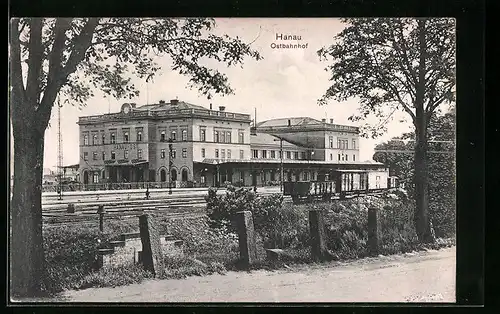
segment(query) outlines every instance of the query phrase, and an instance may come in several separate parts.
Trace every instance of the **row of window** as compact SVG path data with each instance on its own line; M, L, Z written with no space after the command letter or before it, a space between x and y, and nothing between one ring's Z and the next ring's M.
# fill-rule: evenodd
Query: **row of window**
M214 142L221 143L232 143L231 136L231 131L214 130ZM94 134L92 137L92 145L106 144L106 137L103 130L102 133L102 140L99 144L98 134ZM188 132L186 128L181 131L181 141L188 141ZM130 140L130 135L128 131L123 131L123 142L127 144ZM200 141L206 141L206 129L201 128L200 131ZM177 131L173 129L170 133L170 139L173 141L177 141ZM110 136L110 144L116 144L116 133L111 131ZM244 142L244 132L240 131L238 134L238 143L243 144ZM142 142L142 130L136 131L136 142ZM160 141L164 142L167 140L166 131L160 131ZM89 145L89 135L85 133L84 138L84 145Z
M188 139L188 133L187 129L183 129L182 131L181 129L181 141L187 141ZM172 130L170 133L170 139L173 141L177 141L177 132L176 130ZM164 142L165 140L166 142L166 131L161 131L160 134L160 141Z
M269 150L252 150L252 157L254 158L271 159L280 159L282 158L281 153L280 151ZM283 159L306 159L306 152L290 151L286 151L285 153L284 151ZM259 157L259 153L260 151L260 155Z
M143 150L139 149L137 151L137 159L142 159L143 155L142 156L142 151ZM116 158L116 152L112 151L111 154L110 158L111 160L115 160ZM128 150L124 150L124 159L129 159L129 154ZM98 160L98 154L97 152L93 152L92 157L93 160ZM84 160L88 160L88 156L89 154L88 152L84 152L83 154L83 158ZM104 152L102 152L102 160L106 160L106 153Z
M338 159L336 160L341 161L349 161L349 155L347 154L338 154ZM352 156L352 161L356 161L356 156L354 153ZM330 154L330 160L333 160L333 154Z
M99 138L97 134L92 135L92 145L106 144L106 136L102 130L102 134L101 139L102 139L100 144L99 142ZM123 134L123 142L127 144L130 140L130 136L128 131L124 131ZM116 133L111 131L110 135L110 139L109 143L111 144L115 144L116 142ZM142 142L142 131L137 131L136 134L136 141L138 142ZM89 135L85 134L83 140L84 138L84 145L89 145Z
M161 149L160 156L161 159L165 159L166 157L166 151L165 149ZM187 148L182 148L182 158L187 158ZM171 158L174 159L176 158L176 149L174 148L170 151L171 153Z
M338 138L337 141L337 147L335 148L342 149L349 149L349 143L348 139L344 139ZM329 148L334 148L334 140L333 136L330 136L329 139ZM356 149L356 140L354 139L352 139L352 144L351 149Z

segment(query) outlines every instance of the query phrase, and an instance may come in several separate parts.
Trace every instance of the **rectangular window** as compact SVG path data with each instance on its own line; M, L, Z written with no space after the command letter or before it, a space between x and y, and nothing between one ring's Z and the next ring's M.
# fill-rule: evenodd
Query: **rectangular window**
M267 157L267 151L266 150L262 150L262 158L266 159Z
M205 158L205 148L202 148L201 150L201 154L202 158Z
M227 158L230 159L231 159L231 151L229 148L227 151Z
M299 152L294 152L294 159L298 160L299 158Z
M329 147L332 148L333 148L334 141L333 136L330 136L329 139Z
M219 150L217 149L215 149L215 158L219 158Z
M137 154L138 159L142 159L142 150L140 149L138 149Z
M129 133L128 132L124 132L124 142L127 143L129 142Z
M345 158L345 160L348 161L348 155L346 153Z
M106 156L105 152L102 152L102 159L105 160L105 154Z
M84 145L88 145L89 141L88 135L86 135L88 134L84 135Z
M111 159L114 160L116 159L116 156L114 151L112 151L111 154Z
M115 133L111 133L110 136L110 140L111 144L115 144L116 142L116 140Z
M171 139L172 141L176 141L176 131L171 131Z
M204 129L200 129L200 141L204 142L205 140L206 142L206 130Z
M240 150L240 159L244 159L244 150Z
M104 133L102 136L102 142L103 146L105 143L105 139L106 137Z
M92 145L98 145L98 135L96 134L93 135Z
M286 157L287 159L291 159L291 152L289 151L286 152Z
M356 141L354 138L352 141L352 149L356 149Z
M137 141L140 142L142 141L142 133L143 132L139 131L137 133Z
M245 143L244 142L244 132L240 131L239 133L238 131L238 142L241 144Z
M160 137L160 141L163 142L166 140L166 136L165 131L161 131Z
M214 131L214 142L217 142L218 144L219 140L219 131Z
M223 149L221 149L221 159L225 159L225 150Z
M128 159L128 150L124 150L124 159Z
M97 160L97 152L93 152L93 160Z
M258 150L252 150L253 158L258 158Z
M226 133L226 143L231 143L231 133L232 132L228 131Z
M173 149L171 151L171 158L174 159L176 158L176 151L177 150Z
M182 158L187 158L187 148L183 148L182 151Z
M182 130L182 141L187 141L188 133L188 131L186 130Z
M161 153L160 157L161 159L165 159L165 149L161 149Z
M341 155L339 153L338 155L338 161L342 160L341 159Z
M270 152L271 156L269 156L273 159L277 158L276 157L276 150L275 152L274 150Z
M83 158L85 161L88 160L88 152L84 152L83 154Z
M353 155L353 161L356 161L356 158L354 154Z
M302 160L306 159L306 152L301 152L301 159L304 159Z
M219 132L220 141L221 143L225 143L226 142L225 137L226 132L222 131Z
M333 154L330 154L330 160L333 160Z

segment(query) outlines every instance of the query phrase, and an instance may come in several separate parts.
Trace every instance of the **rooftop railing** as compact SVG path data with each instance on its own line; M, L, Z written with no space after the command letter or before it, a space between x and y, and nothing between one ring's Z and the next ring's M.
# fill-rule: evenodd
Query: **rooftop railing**
M113 120L129 118L157 118L173 116L190 116L194 115L203 116L209 116L222 117L231 119L246 120L250 120L250 115L246 114L241 114L228 112L224 112L206 109L172 109L168 110L143 110L145 111L140 110L131 112L126 114L124 113L118 113L99 115L79 117L79 123L105 122Z

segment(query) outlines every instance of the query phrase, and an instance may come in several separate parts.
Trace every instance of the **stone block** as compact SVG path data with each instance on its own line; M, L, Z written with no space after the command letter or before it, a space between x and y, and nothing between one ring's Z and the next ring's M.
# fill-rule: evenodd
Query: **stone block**
M379 215L379 209L372 207L368 209L368 247L368 252L370 256L378 256L379 252L380 238L380 222L378 217Z
M139 217L140 232L142 247L142 263L145 269L152 272L155 277L161 277L164 273L164 264L160 236L160 232L154 216L150 214L144 214Z
M252 214L249 210L235 213L235 220L238 232L239 241L240 257L243 266L247 267L253 264L257 261L257 256L256 241L253 220Z

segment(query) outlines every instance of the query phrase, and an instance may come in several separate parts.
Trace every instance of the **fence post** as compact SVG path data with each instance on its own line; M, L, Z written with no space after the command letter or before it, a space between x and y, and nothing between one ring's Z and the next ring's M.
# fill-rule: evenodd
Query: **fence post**
M378 256L379 252L380 231L379 222L379 212L378 208L373 207L368 209L368 252L370 256Z
M238 232L239 240L240 257L242 262L245 267L248 267L256 262L257 260L256 240L255 235L252 214L250 211L240 211L242 212L237 212L235 218Z
M142 246L142 252L141 261L145 270L151 271L156 278L161 277L164 273L164 264L160 238L160 232L153 215L148 214L144 214L139 217L140 234Z
M329 259L329 254L326 245L325 241L324 222L323 210L309 210L309 224L310 228L311 248L311 256L314 261L323 261Z
M102 233L103 231L103 224L104 216L105 212L104 205L98 205L98 209L97 211L99 215L99 229Z

